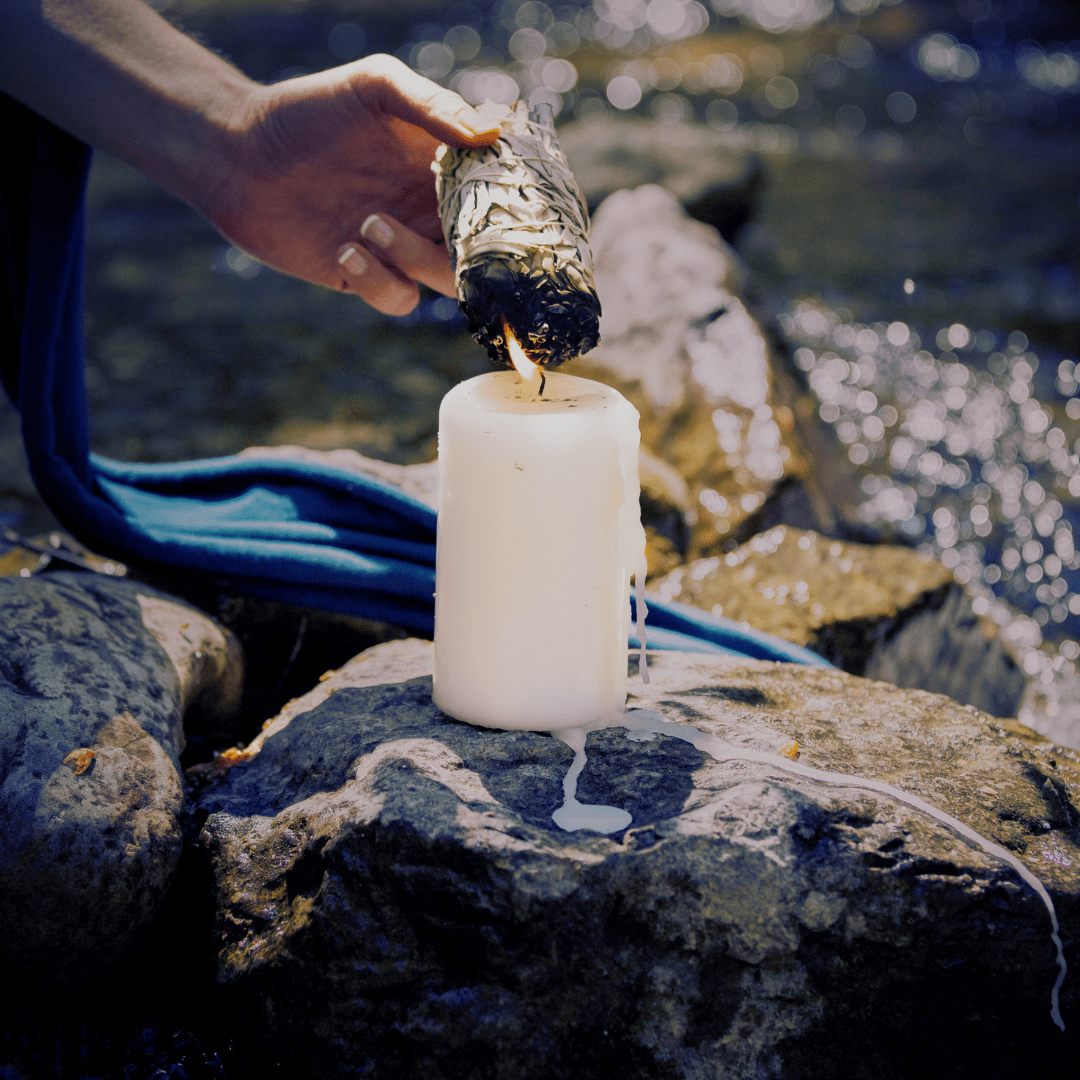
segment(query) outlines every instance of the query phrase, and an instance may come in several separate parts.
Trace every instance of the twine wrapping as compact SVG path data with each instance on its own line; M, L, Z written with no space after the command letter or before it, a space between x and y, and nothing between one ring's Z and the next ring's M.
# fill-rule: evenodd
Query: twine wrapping
M503 330L504 319L531 359L540 364L556 364L592 349L599 340L600 305L594 287L587 206L559 146L550 115L530 118L524 103L520 102L503 118L500 138L490 147L472 150L440 147L434 166L443 228L455 273L459 303L473 334L494 360L508 363Z

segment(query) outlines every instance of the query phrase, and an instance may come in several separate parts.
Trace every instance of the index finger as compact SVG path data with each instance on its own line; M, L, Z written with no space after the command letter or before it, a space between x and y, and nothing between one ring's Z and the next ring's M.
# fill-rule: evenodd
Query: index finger
M500 122L486 119L456 93L437 84L414 71L395 57L377 54L361 61L368 77L359 85L354 84L354 89L365 102L374 108L421 128L439 140L458 147L476 147L490 145L499 136Z

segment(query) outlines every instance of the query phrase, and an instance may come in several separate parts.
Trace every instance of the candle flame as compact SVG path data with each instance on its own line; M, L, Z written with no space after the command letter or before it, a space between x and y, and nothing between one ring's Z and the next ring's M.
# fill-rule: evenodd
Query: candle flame
M539 366L530 360L517 340L508 324L504 320L504 333L507 351L514 366L524 381L535 385L541 382L542 376Z

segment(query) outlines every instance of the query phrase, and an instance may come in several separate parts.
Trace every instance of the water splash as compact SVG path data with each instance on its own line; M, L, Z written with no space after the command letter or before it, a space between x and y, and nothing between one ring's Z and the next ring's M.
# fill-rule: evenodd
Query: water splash
M798 367L805 372L822 420L833 427L859 477L865 499L859 511L865 524L899 535L942 562L973 595L974 613L996 622L1034 685L1021 720L1060 743L1080 747L1080 558L1074 534L1080 525L1080 382L1075 361L1034 351L1024 333L1000 334L955 323L934 331L919 331L903 322L859 324L842 310L806 300L780 318Z

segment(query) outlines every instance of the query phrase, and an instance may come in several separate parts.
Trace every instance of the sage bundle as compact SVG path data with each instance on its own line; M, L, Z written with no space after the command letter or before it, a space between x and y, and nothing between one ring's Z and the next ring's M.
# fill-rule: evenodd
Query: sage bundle
M521 101L503 117L500 137L492 146L478 149L439 148L434 166L443 229L455 272L459 305L468 320L469 330L494 361L510 364L504 332L508 327L531 360L539 365L554 365L591 350L599 341L600 305L593 282L587 207L557 141L550 106L542 106L530 117L526 104Z

